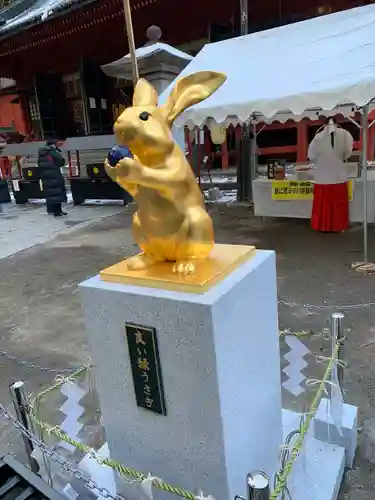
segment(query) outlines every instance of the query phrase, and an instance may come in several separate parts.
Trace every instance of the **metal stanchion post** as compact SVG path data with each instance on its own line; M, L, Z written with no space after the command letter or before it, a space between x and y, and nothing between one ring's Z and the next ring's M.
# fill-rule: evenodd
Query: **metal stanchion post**
M270 496L270 484L268 476L263 472L257 471L248 474L246 478L247 490L247 499L237 494L234 498L234 500L269 500Z
M28 397L25 389L25 385L23 381L17 381L10 386L10 391L17 419L23 426L31 432L33 432L33 427L31 423L27 412L28 404ZM34 448L33 443L25 436L22 434L26 453L32 472L38 473L39 469L38 465L32 455Z
M337 354L337 359L341 360L342 356L344 335L344 331L343 324L345 316L342 312L334 312L331 317L331 326L332 348L332 352L335 349L337 342L340 342L340 347ZM343 386L344 370L342 365L339 363L335 365L335 369L337 373L337 378L341 388L343 391Z
M263 472L254 472L247 475L247 494L248 500L269 500L270 494L270 490L269 479L267 475Z

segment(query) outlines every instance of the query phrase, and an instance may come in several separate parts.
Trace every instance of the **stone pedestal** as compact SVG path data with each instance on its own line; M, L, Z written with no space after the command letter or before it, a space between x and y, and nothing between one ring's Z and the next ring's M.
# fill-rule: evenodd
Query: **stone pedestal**
M218 499L232 499L236 495L246 495L245 477L249 471L261 470L271 475L277 470L279 450L282 443L282 422L275 257L273 252L257 251L252 258L241 265L222 281L204 294L195 294L104 282L97 276L81 284L80 289L97 388L111 457L125 465L161 478L165 481L193 492L202 490ZM155 328L156 332L165 399L166 415L159 415L137 405L125 329L125 322Z
M334 444L345 449L345 466L352 469L357 446L358 431L357 426L358 411L357 407L343 403L342 410L342 427L339 431L335 425L331 416L330 415L330 404L328 399L323 398L319 406L314 423L314 434L315 438L323 442Z

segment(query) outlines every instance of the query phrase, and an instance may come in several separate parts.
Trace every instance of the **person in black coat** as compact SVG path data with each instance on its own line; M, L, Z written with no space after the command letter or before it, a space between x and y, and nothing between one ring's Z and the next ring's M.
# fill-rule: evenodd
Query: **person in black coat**
M47 210L48 214L52 214L57 217L67 214L62 211L62 203L67 201L65 182L60 169L65 165L65 160L59 149L55 144L55 141L49 140L44 147L40 148L38 154L38 164L47 206Z

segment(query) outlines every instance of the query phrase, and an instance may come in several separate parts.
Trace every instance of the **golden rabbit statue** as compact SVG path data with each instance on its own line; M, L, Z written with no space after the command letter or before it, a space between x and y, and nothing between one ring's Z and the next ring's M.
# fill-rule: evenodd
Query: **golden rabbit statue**
M179 79L165 104L158 106L158 95L153 86L144 79L139 80L134 91L133 106L124 110L113 126L117 145L129 147L134 158L123 158L113 168L106 159L105 165L107 173L112 179L133 196L137 203L138 210L133 217L133 235L143 252L126 260L128 270L140 270L161 262L169 261L173 263L174 272L185 274L195 273L195 261L207 259L214 244L214 236L212 220L205 210L204 199L192 169L180 147L175 143L171 131L173 123L177 116L189 107L204 100L214 93L226 80L225 74L209 71L203 71Z

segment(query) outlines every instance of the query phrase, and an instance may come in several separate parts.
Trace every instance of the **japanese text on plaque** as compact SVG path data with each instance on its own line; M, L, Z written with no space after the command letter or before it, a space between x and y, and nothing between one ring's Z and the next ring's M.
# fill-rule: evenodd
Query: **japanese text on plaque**
M133 379L137 405L165 416L166 412L161 372L156 333L156 329L128 323L125 326L129 350Z

